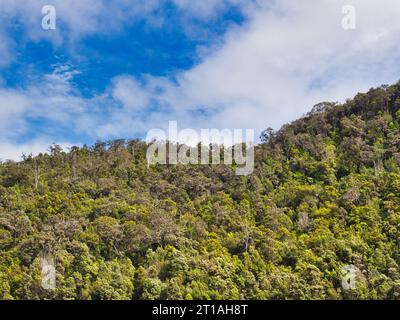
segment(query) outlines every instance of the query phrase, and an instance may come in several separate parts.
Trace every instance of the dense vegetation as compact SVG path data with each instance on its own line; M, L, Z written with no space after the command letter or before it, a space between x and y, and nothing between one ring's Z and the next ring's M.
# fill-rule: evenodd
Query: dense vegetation
M57 146L51 147L50 153L26 157L21 163L5 162L0 165L0 298L7 299L314 299L400 299L400 88L400 84L372 89L343 104L321 103L303 118L285 126L277 132L265 130L262 143L256 147L255 172L247 177L236 176L232 165L160 165L148 167L145 157L147 145L139 140L98 143L92 147L74 148L66 153ZM41 275L40 256L44 251L54 257L57 271L57 287L46 291L40 284ZM344 290L341 285L342 267L351 264L357 267L357 284L355 290Z

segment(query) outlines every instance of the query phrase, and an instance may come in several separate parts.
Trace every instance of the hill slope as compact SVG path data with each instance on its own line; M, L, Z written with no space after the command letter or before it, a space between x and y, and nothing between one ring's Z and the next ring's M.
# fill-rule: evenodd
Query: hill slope
M147 144L138 140L97 143L94 147L74 148L68 153L53 145L50 153L27 158L21 163L2 163L0 170L0 299L68 298L85 299L296 299L400 298L399 243L400 239L400 84L370 90L341 105L323 102L305 117L285 126L277 132L268 129L263 135L264 143L256 147L255 172L247 177L235 176L233 167L224 165L210 166L159 165L148 168L145 157ZM41 257L44 253L54 258L57 275L55 290L45 290L41 285ZM353 265L356 273L356 288L349 291L342 288L343 269Z

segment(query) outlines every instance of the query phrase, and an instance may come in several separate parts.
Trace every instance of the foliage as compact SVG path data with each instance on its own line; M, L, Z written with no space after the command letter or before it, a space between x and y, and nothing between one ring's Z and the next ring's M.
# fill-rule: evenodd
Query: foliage
M246 178L235 176L234 167L227 165L162 165L148 167L145 158L147 144L138 140L97 143L92 147L72 148L68 153L54 145L48 154L25 156L22 162L3 162L0 166L0 298L5 299L400 299L400 84L372 89L343 104L321 103L304 117L275 131L268 129L263 134L263 143L255 147L255 171ZM40 253L44 251L55 257L57 287L47 291L41 287ZM354 265L357 270L356 289L344 290L341 285L343 266Z

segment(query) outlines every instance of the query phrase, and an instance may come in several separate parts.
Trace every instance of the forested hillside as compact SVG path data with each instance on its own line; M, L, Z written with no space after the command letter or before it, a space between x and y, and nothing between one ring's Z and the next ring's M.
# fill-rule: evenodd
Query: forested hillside
M265 130L262 143L256 147L254 173L246 177L235 175L234 167L225 165L166 165L146 166L146 143L136 140L98 143L92 147L74 148L67 152L54 145L50 153L27 157L21 163L3 162L0 166L0 298L7 299L365 299L400 299L400 84L372 89L343 104L321 103L303 118L285 126L277 132ZM56 289L45 290L41 285L41 267L40 258L43 253L53 256L57 272ZM342 267L353 264L357 269L356 289L344 290L341 285Z

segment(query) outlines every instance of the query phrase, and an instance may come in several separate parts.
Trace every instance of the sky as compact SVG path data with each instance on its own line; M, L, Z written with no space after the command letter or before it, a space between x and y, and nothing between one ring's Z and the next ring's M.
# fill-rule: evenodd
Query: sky
M376 86L396 83L400 78L400 2L396 0L122 0L0 0L0 160L19 160L22 154L45 152L54 142L67 149L72 146L91 145L98 140L144 138L149 130L168 127L168 121L177 121L180 129L254 129L257 135L269 126L275 129L304 115L316 104L323 101L343 101ZM45 30L42 26L42 7L50 4L56 9L56 29ZM345 5L354 8L354 28L343 27L343 21L349 18Z

